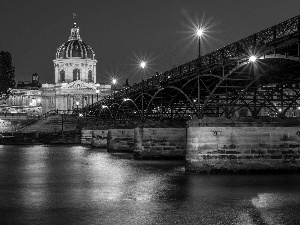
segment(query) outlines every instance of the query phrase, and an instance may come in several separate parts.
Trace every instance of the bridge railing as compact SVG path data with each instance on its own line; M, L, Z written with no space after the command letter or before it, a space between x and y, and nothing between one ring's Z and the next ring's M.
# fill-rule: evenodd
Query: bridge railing
M235 59L239 58L248 57L249 51L255 54L255 48L258 48L280 40L293 35L298 35L300 30L300 16L297 16L285 21L247 37L231 44L225 46L205 55L179 66L172 69L164 72L160 74L153 76L144 82L139 83L123 89L116 93L114 97L119 98L130 96L130 94L144 90L158 85L176 77L179 77L198 70L200 64L202 68L203 67L215 64L223 63L225 61L229 59ZM105 102L110 99L114 96L108 96L99 102Z

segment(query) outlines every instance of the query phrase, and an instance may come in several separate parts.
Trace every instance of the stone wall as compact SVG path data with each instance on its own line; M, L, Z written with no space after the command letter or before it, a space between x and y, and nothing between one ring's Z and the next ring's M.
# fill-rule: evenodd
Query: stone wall
M107 148L107 140L108 130L82 130L81 133L81 143L87 145L91 145L91 147L106 148Z
M134 151L134 158L139 159L149 159L153 158L170 159L184 159L185 155L186 143L186 128L134 128L134 138L135 142Z
M21 132L25 133L29 133L38 131L40 133L49 133L54 132L69 131L73 131L80 130L80 124L81 122L76 115L65 115L59 114L61 115L51 115L45 118L46 117L41 117L33 123L26 126L19 130Z
M300 150L300 127L290 127L274 126L270 123L265 126L258 125L238 127L233 125L227 126L189 127L187 131L187 144L186 167L186 171L209 172L229 172L276 171L299 171L300 167L300 162L299 158Z
M81 144L88 145L90 145L92 142L92 132L94 131L90 130L81 130Z
M9 120L24 120L28 119L27 113L0 113L0 119Z
M107 141L107 151L110 152L133 152L133 146L134 130L132 129L124 129L118 128L120 129L110 129L108 130Z
M14 132L16 130L17 122L11 121L0 119L0 133L10 132Z
M31 144L29 145L40 144L80 144L81 142L81 132L79 131L72 131L56 132L52 132L48 133L44 132L39 133L37 130L36 132L24 133L19 132L17 133L3 133L3 137L1 134L0 137L0 144L19 145L26 145Z

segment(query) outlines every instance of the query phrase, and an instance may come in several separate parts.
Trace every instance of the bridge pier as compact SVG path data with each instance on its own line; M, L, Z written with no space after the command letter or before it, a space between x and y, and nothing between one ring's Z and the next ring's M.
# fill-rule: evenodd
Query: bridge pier
M134 149L133 151L135 159L184 159L185 155L186 145L186 128L149 128L139 127L134 129Z
M257 172L300 171L300 162L299 158L300 152L300 136L299 119L286 121L274 118L275 119L268 118L268 121L258 120L215 118L211 119L206 118L190 124L187 130L187 143L186 166L186 171L206 173L225 172Z
M110 152L133 152L133 146L134 130L132 129L118 128L120 129L108 129L107 140L107 151Z

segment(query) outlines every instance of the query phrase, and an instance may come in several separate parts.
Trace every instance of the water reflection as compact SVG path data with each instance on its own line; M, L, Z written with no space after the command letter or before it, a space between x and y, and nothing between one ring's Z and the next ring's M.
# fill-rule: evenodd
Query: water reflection
M299 175L280 175L252 176L230 175L214 176L184 173L184 162L174 161L135 161L130 154L111 154L104 152L92 151L88 148L80 146L0 146L0 217L5 223L18 224L22 223L29 224L300 224L299 208L300 206Z

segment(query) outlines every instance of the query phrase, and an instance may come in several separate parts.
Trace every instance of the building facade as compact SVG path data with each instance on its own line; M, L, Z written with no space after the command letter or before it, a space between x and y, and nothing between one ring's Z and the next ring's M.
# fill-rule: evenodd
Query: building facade
M54 83L50 84L40 84L38 75L33 73L31 82L19 82L17 86L11 92L13 93L8 98L0 101L0 114L9 113L25 113L30 116L32 115L39 116L53 110L62 110L71 112L74 110L84 107L97 101L111 94L111 84L106 84L96 83L96 67L97 61L95 58L95 54L92 48L82 41L79 31L79 27L74 22L68 41L62 44L57 50L54 61Z
M71 29L71 33L69 39L58 48L56 54L56 58L52 61L54 62L55 82L54 84L42 84L42 97L43 113L53 110L65 110L70 111L82 108L99 100L111 94L111 85L108 85L96 83L96 67L97 61L95 58L95 54L92 48L83 42L79 32L81 32L75 22L74 25Z
M24 81L26 82L21 81L17 84L15 88L11 90L11 94L9 98L0 100L0 114L8 114L13 113L11 114L20 113L25 114L28 116L38 116L42 114L42 90L40 89L41 85L39 82L39 77L36 73L32 75L32 81Z

